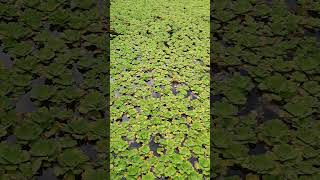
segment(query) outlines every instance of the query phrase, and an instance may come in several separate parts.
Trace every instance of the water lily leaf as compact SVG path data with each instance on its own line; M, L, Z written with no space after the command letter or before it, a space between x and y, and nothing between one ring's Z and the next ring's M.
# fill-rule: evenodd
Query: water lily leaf
M221 116L225 117L233 115L235 115L237 111L237 107L234 106L228 103L224 102L218 102L216 103L215 104L215 108L213 109L217 109L216 110L214 114L217 116Z
M42 101L50 99L54 94L55 92L55 88L52 87L47 85L41 85L37 86L34 86L36 87L32 88L30 96L32 97L30 98L38 99L36 100Z
M129 166L128 169L128 175L131 176L137 176L139 172L139 167L137 166Z
M70 14L70 13L65 10L61 9L58 9L54 11L55 12L50 13L49 19L48 19L51 24L56 25L62 25L68 22Z
M46 64L48 63L50 59L52 59L55 55L54 51L50 48L48 47L44 47L46 48L41 48L39 51L34 54L42 63L46 63Z
M33 9L28 8L24 11L23 15L20 16L21 20L30 26L35 29L40 27L41 25L42 13L40 13L40 12ZM38 0L34 0L36 1Z
M50 12L55 10L59 5L59 1L55 0L47 0L44 2L42 2L36 6L37 9L41 11Z
M30 117L32 121L33 121L40 125L42 129L43 128L45 129L51 126L54 121L54 117L50 111L46 108L39 108L36 112L32 113Z
M107 122L103 120L99 120L93 123L93 127L91 129L92 133L93 133L99 136L100 137L106 137L107 135L107 124L106 124Z
M80 14L76 14L70 17L69 22L70 23L68 23L71 28L76 29L82 29L88 26L89 25L89 21L87 16L86 15L81 13L82 14L78 13Z
M93 2L89 0L74 0L73 2L75 5L76 6L83 9L90 9L94 3L95 2Z
M282 145L275 146L273 150L276 155L278 156L281 161L284 161L296 158L298 155L298 154L296 150L292 148L293 147L287 144L280 144Z
M81 113L86 113L90 111L98 111L104 109L106 105L106 102L104 96L100 93L96 91L95 91L88 94L80 101L80 105L79 110Z
M2 158L8 162L5 164L17 164L28 161L30 157L27 151L23 151L18 145L9 145L1 144L0 151L1 151L0 156Z
M53 155L56 151L57 149L57 145L55 141L53 140L41 139L39 140L33 144L32 143L31 150L31 154L34 156L49 156Z
M65 38L67 40L72 42L77 41L80 39L81 35L82 34L78 31L74 30L69 30L69 29L63 32L63 38Z
M75 167L89 160L89 158L82 153L83 152L77 149L67 149L63 151L62 154L59 155L58 160L59 164L61 164L63 166L71 167Z
M246 161L247 161L246 166L248 166L248 168L254 171L261 173L269 171L275 168L275 163L270 156L271 155L255 155L257 156L252 156L248 157Z
M29 54L32 50L32 45L28 44L30 43L23 42L21 43L19 43L14 46L14 47L9 49L9 53L10 52L15 55L18 56L25 56Z
M88 121L82 118L78 118L80 119L75 119L69 122L67 126L67 130L68 130L73 133L78 134L84 134L88 132L88 125L89 125Z
M316 68L320 65L320 62L318 58L312 58L304 59L300 58L296 60L296 62L299 68L303 71L307 71L312 70Z
M144 180L154 180L155 179L155 175L154 177L153 173L150 172L148 173L144 175L143 174L141 179Z
M3 35L17 39L19 39L27 35L28 34L30 34L30 30L26 28L22 25L17 23L11 22L7 23L4 23L0 24L0 34ZM12 29L15 29L15 31L12 31ZM18 48L15 49L18 51Z
M65 136L67 137L63 137L59 138L58 143L59 141L59 146L61 146L63 148L68 148L73 147L77 145L77 141L71 138L71 137Z
M52 37L48 39L47 43L46 43L48 48L54 51L62 51L64 50L66 46L64 40L63 40L60 38L54 38Z
M86 170L83 174L82 176L84 180L93 180L91 179L98 180L104 180L108 178L107 172L103 170Z
M41 127L38 125L34 123L30 122L26 122L20 125L21 126L16 127L14 133L17 138L23 140L33 140L37 139L42 132L43 131Z

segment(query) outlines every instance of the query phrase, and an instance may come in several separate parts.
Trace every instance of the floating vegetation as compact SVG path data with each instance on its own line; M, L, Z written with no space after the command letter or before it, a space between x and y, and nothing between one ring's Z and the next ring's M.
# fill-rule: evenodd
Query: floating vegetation
M40 1L36 0L9 0L0 2L0 132L0 178L9 180L62 179L106 180L108 176L108 157L106 153L108 148L107 116L108 78L108 63L105 58L107 53L106 25L107 7L105 1L101 7L95 1L87 0L69 0L65 1L51 0Z
M158 0L138 0L132 1L119 0L111 2L111 27L114 32L111 37L111 126L111 169L111 179L140 179L144 180L163 179L209 179L210 155L210 142L209 138L210 118L209 82L210 74L209 62L210 40L210 5L209 1L176 0L172 1Z
M227 179L238 180L245 179L256 180L261 179L265 180L288 179L293 180L310 179L320 179L319 149L320 143L319 134L320 130L319 101L320 93L319 88L320 56L319 52L320 5L318 1L273 0L268 1L260 0L240 1L221 0L213 2L212 21L212 51L211 55L212 61L212 100L213 107L212 111L213 123L211 162L212 179Z

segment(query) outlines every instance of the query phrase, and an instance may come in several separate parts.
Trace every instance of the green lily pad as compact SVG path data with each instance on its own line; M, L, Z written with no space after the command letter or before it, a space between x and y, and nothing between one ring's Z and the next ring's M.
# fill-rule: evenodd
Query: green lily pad
M23 140L33 140L37 139L42 132L43 130L40 126L34 123L30 122L25 122L23 123L17 127L15 129L14 133L17 138Z
M83 154L80 150L76 149L67 149L63 151L62 154L59 155L58 160L59 164L63 166L72 167L77 167L77 166L82 164L89 160L88 157Z
M54 140L50 140L42 139L40 140L39 140L33 144L32 143L31 150L31 154L34 156L49 156L53 155L56 151L58 147L57 146L56 142Z

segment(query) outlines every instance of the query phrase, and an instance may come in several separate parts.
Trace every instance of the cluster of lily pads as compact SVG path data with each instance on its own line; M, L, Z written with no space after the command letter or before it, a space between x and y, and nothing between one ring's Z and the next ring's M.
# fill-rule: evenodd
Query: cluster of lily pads
M21 180L42 179L71 179L103 180L107 178L108 163L107 148L108 150L107 121L108 73L106 30L107 6L105 2L101 2L89 0L8 0L0 2L0 119L0 179L17 179Z
M210 169L210 85L210 55L210 5L209 1L176 0L172 1L160 0L113 0L110 7L111 28L116 32L111 37L110 66L111 118L110 147L111 155L110 159L111 179L117 180L125 179L129 180L134 179L148 180L159 179L190 179L195 180L209 179Z
M262 180L316 180L320 179L320 105L320 75L320 2L315 0L249 0L245 1L223 0L215 0L211 14L212 32L211 74L212 84L212 120L212 165L212 179L236 180L241 179Z

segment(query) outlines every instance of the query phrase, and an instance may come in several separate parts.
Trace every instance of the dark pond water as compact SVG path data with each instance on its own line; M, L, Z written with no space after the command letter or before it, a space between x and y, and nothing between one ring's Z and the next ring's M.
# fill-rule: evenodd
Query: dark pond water
M32 112L36 111L36 107L30 99L30 93L28 93L26 94L21 96L17 102L16 103L16 107L15 111L18 113L25 113Z
M226 176L228 177L229 176L237 176L244 180L245 178L245 174L243 169L235 166L231 167L228 168Z
M13 144L17 142L17 140L16 136L12 135L11 135L7 137L5 141L10 144Z
M94 145L90 144L84 144L86 145L82 145L80 148L84 153L86 155L91 159L89 160L95 161L97 158L97 152Z
M1 51L0 52L0 61L2 65L3 63L4 68L7 69L11 69L13 65L13 63L9 55Z
M130 143L129 146L130 149L136 149L141 147L142 145L141 144L136 142L137 141L134 141Z
M37 180L58 180L58 179L54 174L54 172L52 168L48 168L48 169L43 170L41 175L36 177Z
M288 8L291 12L295 12L297 9L297 1L295 0L285 0L286 3Z
M149 147L151 151L152 151L155 156L159 157L160 156L157 152L157 150L160 146L160 144L155 142L154 139L154 137L151 137L149 144Z
M122 117L122 122L126 122L130 120L129 119L125 113Z
M40 85L44 85L46 80L46 78L44 77L40 77L31 81L31 86L34 87Z
M262 143L252 144L250 142L249 146L249 150L248 154L251 155L256 155L265 154L268 150L266 144Z
M245 104L243 109L241 109L238 113L238 115L244 115L252 111L253 110L257 109L257 107L258 107L260 103L260 99L261 95L260 94L256 88L255 88L250 92L249 93L247 97L247 100Z
M74 79L77 85L80 85L83 81L83 77L82 73L80 73L76 65L73 65L72 72L73 79Z
M278 113L280 109L279 107L275 106L266 106L268 107L264 107L263 110L263 119L261 120L266 121L273 119L278 118L279 118L279 114Z
M157 92L153 92L152 95L153 98L160 98L162 96Z
M188 162L189 161L192 165L195 169L195 163L197 162L197 158L196 158L192 156L193 157L189 158Z

